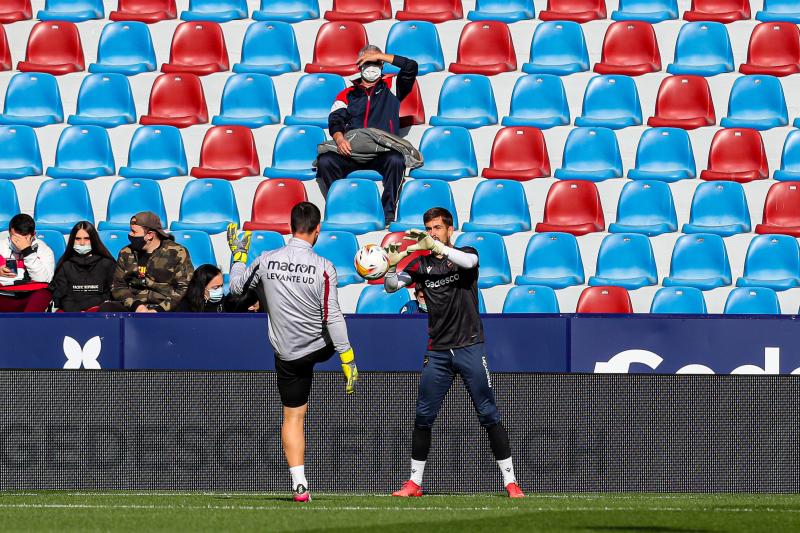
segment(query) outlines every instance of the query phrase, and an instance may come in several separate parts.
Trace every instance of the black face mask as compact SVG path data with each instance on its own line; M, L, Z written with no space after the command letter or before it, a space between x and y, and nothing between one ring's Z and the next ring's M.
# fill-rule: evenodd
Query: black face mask
M138 252L142 251L146 243L145 244L144 236L134 236L128 235L132 251Z

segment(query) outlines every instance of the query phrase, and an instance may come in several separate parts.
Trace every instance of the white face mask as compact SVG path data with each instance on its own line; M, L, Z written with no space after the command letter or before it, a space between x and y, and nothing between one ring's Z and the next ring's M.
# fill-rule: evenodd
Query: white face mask
M371 65L364 67L361 71L361 75L363 80L369 83L375 82L380 78L382 73L382 69L375 65Z
M91 244L79 245L81 244L74 244L73 248L76 253L80 255L85 255L91 252L92 249Z

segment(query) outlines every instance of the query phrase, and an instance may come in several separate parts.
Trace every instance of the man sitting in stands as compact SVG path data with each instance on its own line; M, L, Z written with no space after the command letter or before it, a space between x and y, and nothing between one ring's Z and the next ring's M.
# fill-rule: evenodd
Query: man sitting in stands
M0 241L0 277L4 279L0 285L0 312L46 312L52 298L50 291L45 287L32 285L32 290L24 290L26 286L36 283L49 284L53 277L55 266L53 251L42 241L36 239L35 223L32 217L26 214L17 214L10 221L8 238Z

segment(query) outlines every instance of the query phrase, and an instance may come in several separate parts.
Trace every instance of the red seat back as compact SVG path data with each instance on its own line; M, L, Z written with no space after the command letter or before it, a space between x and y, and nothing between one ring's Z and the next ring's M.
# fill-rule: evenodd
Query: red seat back
M0 70L12 70L12 60L9 45L4 27L0 25Z
M325 18L332 21L349 20L364 23L382 19L387 19L391 18L391 5L390 0L333 0L333 10L325 12Z
M11 23L23 20L28 20L32 18L32 9L30 0L3 0L0 4L0 23L5 24Z
M508 25L502 22L494 21L477 21L469 23L463 27L459 40L456 63L451 65L450 70L457 73L471 73L491 75L503 72L516 70L517 64L513 41Z
M399 20L418 20L439 23L451 20L463 18L463 8L461 0L405 0L403 10L397 12L395 17Z
M493 142L489 168L484 169L482 175L486 178L512 179L524 181L539 177L549 176L551 172L549 157L544 136L539 129L532 127L505 127L498 131Z
M692 0L691 10L684 12L684 19L691 21L713 21L723 23L730 23L739 20L749 19L751 15L749 0Z
M43 21L36 24L32 29L28 39L26 53L26 60L18 65L19 71L28 71L43 72L58 75L85 70L84 56L79 32L77 26L71 22L61 21Z
M185 73L178 74L163 74L156 79L151 90L148 115L141 119L141 124L164 124L182 127L208 122L208 112L204 93L201 81L196 75Z
M796 236L800 233L800 183L794 182L777 182L770 187L765 202L763 214L763 223L757 226L756 233L784 233Z
M704 77L691 75L679 75L664 78L659 87L655 108L655 118L648 121L648 125L660 127L678 127L686 129L692 129L703 126L715 124L716 120L712 95L707 81Z
M417 81L415 81L411 92L401 101L399 113L400 123L400 127L409 127L413 125L420 125L425 124L426 118L422 95ZM388 78L393 78L393 76Z
M283 234L291 233L290 217L291 211L296 204L307 201L306 189L301 181L292 179L269 179L264 181L258 186L253 200L252 215L252 221L246 222L244 226L244 230L266 230L277 231Z
M702 179L717 180L750 181L754 179L765 179L769 173L768 164L762 137L758 131L745 128L732 128L717 131L712 140L708 158L708 169L701 174Z
M579 235L595 231L601 231L605 228L604 217L598 189L593 182L580 180L566 180L556 182L550 187L545 202L543 223L537 224L536 232L553 231L561 231Z
M251 130L243 126L216 126L209 129L205 134L200 153L200 168L191 170L194 177L218 177L226 179L236 179L260 174L260 165L254 138Z
M177 18L177 9L175 0L118 0L118 9L110 13L109 19L117 21L126 20L145 22L143 23L154 23L162 20L173 19Z
M205 75L217 72L230 70L227 49L223 33L221 27L218 23L206 21L198 21L194 22L182 22L175 30L172 40L170 54L170 62L162 67L163 72L187 72L199 75Z
M747 63L742 66L742 73L751 74L788 75L800 71L800 31L795 24L786 22L764 22L754 28L749 42Z
M582 292L579 298L576 311L578 313L596 313L619 314L628 314L633 313L630 297L627 290L621 287L611 286L595 286L585 288Z
M328 22L321 26L317 34L314 47L313 62L305 66L306 72L326 72L347 75L356 73L358 69L356 63L359 51L368 44L368 37L364 26L358 22L346 21Z
M548 0L547 9L540 12L539 18L542 20L565 20L583 23L598 19L605 19L607 15L605 0Z
M601 62L595 66L595 71L605 74L639 75L661 70L661 59L657 39L652 25L642 21L618 21L609 26L605 34L601 55Z

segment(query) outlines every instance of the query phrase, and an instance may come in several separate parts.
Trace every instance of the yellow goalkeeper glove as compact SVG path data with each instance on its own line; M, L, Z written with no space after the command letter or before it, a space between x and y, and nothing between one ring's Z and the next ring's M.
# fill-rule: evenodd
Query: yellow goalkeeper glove
M238 262L247 263L248 253L250 247L252 235L250 231L245 231L239 239L238 234L238 226L234 223L232 223L227 226L227 241L233 255L233 261Z
M390 268L394 267L407 256L409 255L409 252L404 250L402 251L400 250L402 245L401 243L392 243L387 245L384 249L388 257L388 263Z
M354 391L355 382L358 380L358 371L355 362L352 348L340 354L340 358L342 369L346 382L346 393L351 395Z

